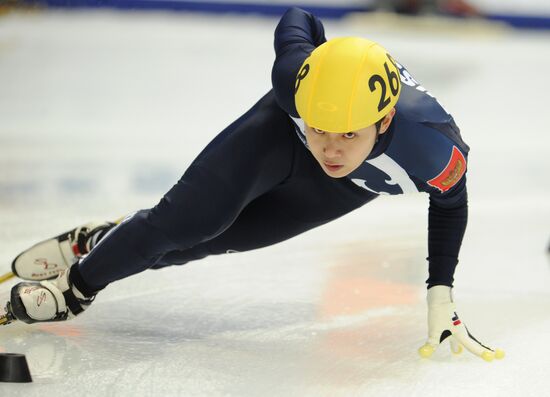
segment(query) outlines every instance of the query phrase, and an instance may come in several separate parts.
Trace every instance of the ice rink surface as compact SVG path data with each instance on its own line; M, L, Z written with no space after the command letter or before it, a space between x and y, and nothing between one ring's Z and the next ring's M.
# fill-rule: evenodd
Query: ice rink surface
M251 252L212 257L186 266L146 272L114 284L102 292L87 312L71 322L36 325L16 324L0 329L0 351L26 354L35 382L31 384L0 384L0 396L423 396L543 396L550 386L550 266L546 250L550 237L550 143L547 94L550 90L550 34L513 31L501 27L452 23L397 22L393 19L356 17L326 24L327 36L360 35L379 41L454 115L471 150L469 161L470 219L456 274L455 297L461 318L480 341L507 351L506 359L489 364L468 353L453 357L446 343L427 361L415 353L427 336L424 281L427 277L427 195L384 197L330 224L275 246ZM9 271L12 258L33 243L93 219L113 219L137 209L151 207L172 186L204 145L270 88L270 70L273 59L272 35L277 19L189 14L43 11L0 16L0 273ZM0 285L2 303L14 281Z

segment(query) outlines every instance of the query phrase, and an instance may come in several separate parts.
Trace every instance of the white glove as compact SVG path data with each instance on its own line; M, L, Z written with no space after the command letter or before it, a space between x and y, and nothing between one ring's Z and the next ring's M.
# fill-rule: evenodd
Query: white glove
M418 351L422 357L427 358L431 356L439 344L443 342L446 338L450 336L451 349L454 354L458 354L462 353L464 347L472 353L480 357L486 361L491 361L495 358L500 359L504 358L505 352L500 349L492 349L484 345L471 335L466 327L459 318L452 298L451 287L439 285L430 288L427 293L428 311L428 324L429 336L427 342Z

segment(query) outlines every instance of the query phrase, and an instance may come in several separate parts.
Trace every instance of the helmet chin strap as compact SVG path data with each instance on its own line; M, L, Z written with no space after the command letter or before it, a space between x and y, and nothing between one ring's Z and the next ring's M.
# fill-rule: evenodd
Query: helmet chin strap
M379 142L380 135L382 135L380 131L382 127L381 124L376 130L375 144Z
M385 120L387 116L386 115L378 127L376 131L375 145L377 143L378 143L380 136L381 135L382 135L381 129L382 129L384 121ZM387 127L384 132L385 133L388 128L389 130L392 120L393 122L393 118L391 121L390 119L390 123Z

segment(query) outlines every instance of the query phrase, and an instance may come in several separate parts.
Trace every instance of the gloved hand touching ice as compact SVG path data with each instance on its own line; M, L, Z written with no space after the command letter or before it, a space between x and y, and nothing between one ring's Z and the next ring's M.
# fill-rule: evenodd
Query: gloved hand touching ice
M427 299L428 305L428 326L429 334L427 342L418 350L419 354L425 358L430 357L438 346L446 339L450 337L450 343L452 352L456 354L462 353L463 348L489 362L495 358L500 359L504 358L505 354L503 350L499 349L493 349L481 343L470 333L468 329L458 316L450 287L441 285L437 285L428 289Z

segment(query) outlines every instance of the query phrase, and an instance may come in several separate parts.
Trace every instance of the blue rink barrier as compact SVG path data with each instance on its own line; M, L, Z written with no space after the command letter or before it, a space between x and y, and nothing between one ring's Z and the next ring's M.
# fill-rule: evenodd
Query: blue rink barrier
M341 7L317 6L309 4L290 3L286 4L262 3L216 2L176 0L38 0L39 3L45 4L56 7L98 7L122 9L146 9L184 11L193 11L215 13L252 13L266 15L274 15L281 16L289 7L296 6L302 8L322 18L340 18L351 12L360 12L369 11L370 7Z
M54 7L69 7L131 9L189 11L216 13L251 13L267 15L280 15L291 6L297 6L307 10L322 18L340 18L351 12L359 12L372 11L372 7L366 6L328 6L294 3L283 4L227 2L190 1L184 0L33 0L22 0L29 2L39 3ZM550 29L550 15L546 16L499 14L490 13L484 16L487 20L501 21L517 28L542 29Z
M512 26L517 28L540 29L550 29L550 16L539 16L541 17L533 16L509 15L490 14L485 16L486 19L495 21L499 21L507 23Z

